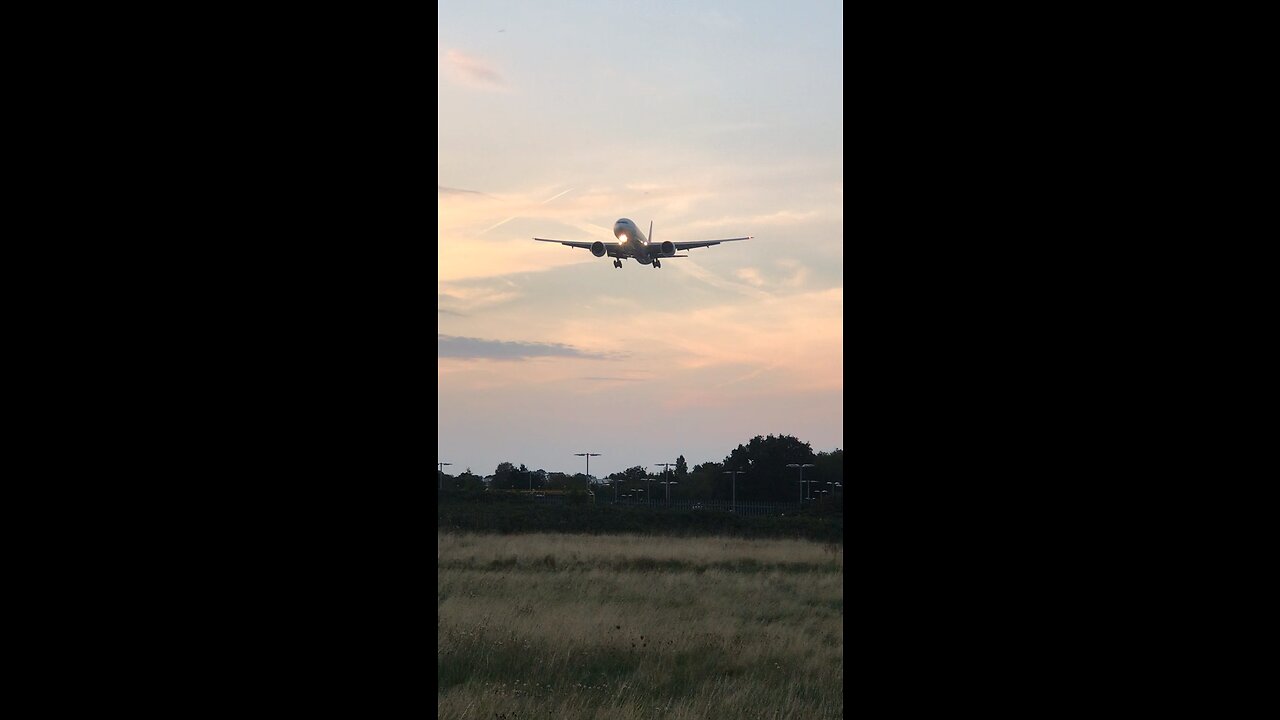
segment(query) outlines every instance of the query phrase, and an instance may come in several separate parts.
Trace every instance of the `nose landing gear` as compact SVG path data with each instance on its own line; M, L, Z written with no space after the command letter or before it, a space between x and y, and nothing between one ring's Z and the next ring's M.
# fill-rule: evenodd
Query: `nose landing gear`
M614 267L620 269L622 266L621 260L615 259L613 262Z

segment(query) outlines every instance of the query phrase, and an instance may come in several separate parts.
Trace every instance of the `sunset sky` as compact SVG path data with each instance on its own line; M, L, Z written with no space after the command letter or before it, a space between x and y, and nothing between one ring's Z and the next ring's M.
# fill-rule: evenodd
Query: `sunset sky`
M658 471L657 462L715 462L755 435L792 434L819 451L843 448L843 22L840 2L488 2L441 0L439 7L438 66L438 457L451 473L491 474L502 460L551 471L580 472L586 464L572 453L592 451L591 474L600 477L638 464ZM658 242L754 236L751 240L693 250L654 269L627 259L621 271L586 250L533 241L531 237L612 241L612 223L627 216Z

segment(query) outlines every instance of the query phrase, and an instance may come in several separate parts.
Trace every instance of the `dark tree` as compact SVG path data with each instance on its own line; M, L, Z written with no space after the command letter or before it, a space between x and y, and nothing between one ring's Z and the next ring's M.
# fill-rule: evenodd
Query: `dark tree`
M809 444L789 435L757 436L745 445L739 445L725 459L724 465L726 470L744 470L748 472L737 477L737 496L739 500L752 501L796 501L800 498L799 469L785 467L789 464L814 463L816 457ZM818 468L804 468L806 482L816 477L811 473Z
M483 490L483 480L480 476L473 474L469 466L465 471L458 476L457 481L460 489L469 492L479 492Z
M844 493L843 458L843 452L840 448L830 452L818 452L814 461L817 467L806 469L806 480L810 477L809 473L814 473L813 477L816 481L813 489L829 491L824 495L824 499L828 497L838 500L842 502Z
M633 491L637 488L644 486L643 481L646 475L645 469L641 466L633 466L610 476L618 486L618 492L620 497L622 493Z
M695 499L716 500L728 500L728 476L721 475L723 468L722 463L708 462L696 465L689 474L687 481L688 489L688 497ZM725 489L721 492L722 484Z
M502 462L497 467L494 474L493 485L494 489L512 489L517 487L517 471L514 465L509 462Z

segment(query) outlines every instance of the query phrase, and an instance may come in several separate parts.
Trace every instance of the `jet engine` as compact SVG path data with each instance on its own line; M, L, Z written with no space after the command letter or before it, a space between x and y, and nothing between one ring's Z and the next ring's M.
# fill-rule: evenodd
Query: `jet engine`
M675 251L674 244L669 241L664 241L661 245L661 251L663 256L669 256L673 255Z
M596 257L601 257L605 255L606 251L603 241L596 241L591 244L590 249L591 253Z

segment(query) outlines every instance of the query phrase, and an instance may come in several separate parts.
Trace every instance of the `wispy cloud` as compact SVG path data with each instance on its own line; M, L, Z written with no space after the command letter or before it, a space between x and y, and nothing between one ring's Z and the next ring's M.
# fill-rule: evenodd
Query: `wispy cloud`
M758 299L767 299L772 295L754 286L735 282L726 279L703 267L691 257L682 261L682 264L672 266L681 272L717 289L726 290Z
M785 270L792 271L789 276L780 280L783 286L795 288L800 288L805 286L809 275L809 269L797 260L786 258L775 259L775 264Z
M740 280L756 288L765 288L771 291L776 291L784 289L805 289L809 276L809 270L805 265L794 259L786 258L775 259L773 263L779 271L770 268L765 271L756 267L743 267L734 271L734 275Z
M454 76L467 84L474 86L492 88L501 88L506 87L507 83L499 73L479 58L469 55L457 50L447 50L445 57L445 63L451 70Z
M504 360L521 360L537 357L552 356L607 360L617 358L613 354L587 352L568 345L557 343L513 342L442 335L438 335L438 357Z
M692 221L685 225L690 228L709 228L734 227L752 230L758 226L768 226L787 225L803 223L818 218L819 213L815 211L800 212L789 210L781 210L773 213L748 216L731 216L727 215L716 219L700 220Z
M467 312L472 312L512 301L520 297L521 293L518 287L509 281L503 281L496 283L462 284L438 283L437 311L462 316Z
M834 288L772 296L744 285L736 285L751 291L746 296L720 304L668 311L657 311L630 316L625 324L605 324L583 319L563 319L558 321L554 337L568 343L609 349L632 350L637 354L630 363L640 367L660 366L665 390L680 389L663 401L685 398L696 405L715 393L714 385L728 381L751 387L751 392L767 393L772 388L840 389L843 376L842 289ZM636 337L647 339L642 347L629 344ZM681 333L671 333L673 327L681 328Z
M758 269L751 267L739 268L734 274L745 282L757 287L763 286L764 281Z
M717 10L700 12L696 16L698 20L714 33L723 33L727 32L734 33L741 31L744 25L742 18L735 15L728 15Z
M478 191L472 190L454 188L438 185L438 194L455 195L486 195Z

